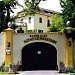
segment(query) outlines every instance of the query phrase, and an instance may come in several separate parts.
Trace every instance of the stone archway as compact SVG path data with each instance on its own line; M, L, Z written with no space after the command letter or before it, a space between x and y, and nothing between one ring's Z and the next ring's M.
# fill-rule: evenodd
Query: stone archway
M57 65L57 51L55 47L50 44L41 42L34 42L36 43L31 43L25 46L22 50L22 69L23 71L28 70L55 70Z

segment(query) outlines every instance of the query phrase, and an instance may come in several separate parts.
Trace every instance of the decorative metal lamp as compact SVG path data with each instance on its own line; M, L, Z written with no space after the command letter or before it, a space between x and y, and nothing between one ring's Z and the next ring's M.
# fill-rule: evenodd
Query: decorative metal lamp
M11 22L8 22L8 27L11 28Z
M66 25L68 26L66 27L70 27L71 23L70 21L67 21Z

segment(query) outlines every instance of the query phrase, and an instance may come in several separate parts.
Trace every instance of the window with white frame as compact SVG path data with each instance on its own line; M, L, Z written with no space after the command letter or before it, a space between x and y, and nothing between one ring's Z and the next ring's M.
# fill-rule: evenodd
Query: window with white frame
M42 19L43 18L39 17L39 23L42 23Z
M38 30L38 33L43 33L43 30Z
M48 18L47 23L47 27L51 26L50 25L50 20Z
M31 23L31 17L29 17L29 23Z

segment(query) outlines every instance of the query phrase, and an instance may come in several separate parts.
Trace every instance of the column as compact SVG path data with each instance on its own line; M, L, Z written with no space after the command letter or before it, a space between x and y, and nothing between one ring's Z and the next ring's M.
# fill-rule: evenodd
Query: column
M5 39L5 48L4 53L5 57L4 55L5 59L4 57L5 63L5 67L9 67L11 63L12 65L13 61L13 30L10 28L9 28L5 30L5 37L4 35Z
M69 67L73 67L74 65L74 49L73 51L74 45L72 39L72 38L67 39L66 37L66 66Z

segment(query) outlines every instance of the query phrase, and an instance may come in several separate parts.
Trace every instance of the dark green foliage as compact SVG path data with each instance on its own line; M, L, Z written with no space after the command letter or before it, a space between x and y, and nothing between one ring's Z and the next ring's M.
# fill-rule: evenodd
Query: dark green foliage
M15 0L3 0L5 7L5 11L7 12L6 15L6 21L7 23L10 22L11 18L10 19L10 14L11 12L14 13L12 10L12 8L16 9L15 8L17 1Z
M74 4L75 4L75 0L71 0Z
M71 25L69 26L73 27L71 29L71 33L67 33L66 29L64 29L64 31L67 37L68 38L73 37L71 38L75 39L75 0L60 0L60 4L62 8L62 14L64 21L64 22L66 26L66 22L69 21L71 22Z
M53 32L57 32L62 30L65 26L64 22L63 21L62 15L59 13L55 14L54 13L51 17L51 18L50 31Z
M3 65L0 66L0 71L3 72L4 70L4 68L5 62L1 64Z
M3 1L0 1L0 32L3 30L5 22L5 10L4 12L5 6Z
M66 24L67 21L71 21L71 27L75 27L75 4L71 1L73 0L60 0L60 4L62 8L62 15L64 20L65 26Z
M30 0L32 1L27 0L25 3L25 5L24 10L26 15L36 15L34 14L38 11L40 11L40 9L38 5L39 4L41 0L40 0L37 2L36 3L37 0Z
M10 16L11 11L13 14L14 12L12 10L13 7L15 10L15 6L18 4L16 0L3 0L1 1L0 2L0 32L4 31L3 30L8 28L8 24L7 26L8 22L11 22L13 20Z

